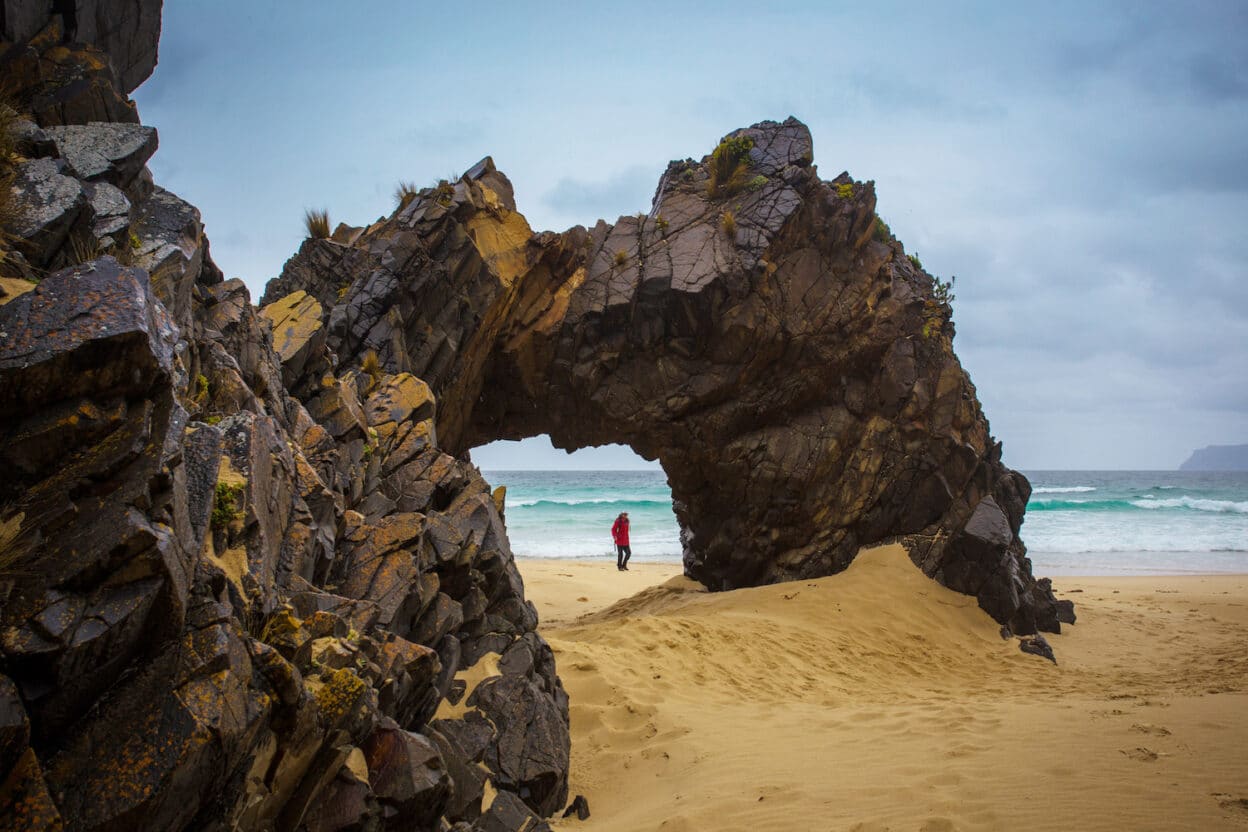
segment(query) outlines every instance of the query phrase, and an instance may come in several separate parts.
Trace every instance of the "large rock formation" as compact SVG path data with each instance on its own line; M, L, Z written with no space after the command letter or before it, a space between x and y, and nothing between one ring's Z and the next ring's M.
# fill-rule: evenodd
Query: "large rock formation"
M157 62L158 43L161 30L162 0L76 0L76 32L72 32L73 42L97 47L118 81L118 92L129 94L152 74ZM51 24L55 36L61 36L64 22L61 15L50 12L54 4L48 0L0 0L0 39L11 42L21 42L33 38Z
M458 455L489 440L546 434L566 449L620 442L661 463L669 478L684 539L686 572L715 590L830 574L845 568L862 545L901 539L921 569L947 586L976 596L985 610L1020 634L1053 629L1074 616L1032 572L1019 532L1030 488L1025 478L1004 466L969 379L952 351L953 326L944 288L911 258L876 215L874 183L818 177L808 128L791 118L730 133L708 157L671 163L660 180L650 213L557 234L533 234L515 207L510 183L486 158L456 182L426 190L368 229L341 229L329 240L308 240L266 291L265 301L280 305L291 292L316 299L329 350L348 365L373 355L389 372L412 372L430 385L441 404L437 428L445 448ZM318 371L290 380L295 389L311 389Z
M304 244L256 310L240 280L225 280L212 261L198 210L154 183L145 165L158 143L126 95L155 61L138 32L158 31L154 2L84 4L78 42L62 44L60 21L33 2L5 3L0 70L29 120L15 126L16 157L0 159L19 244L0 248L0 768L0 829L534 830L567 800L568 703L507 544L501 501L467 459L475 444L548 432L563 448L622 441L665 465L677 500L689 573L717 589L842 570L862 544L900 538L926 573L966 593L1020 633L1053 628L1070 614L1032 574L1019 537L1027 480L1007 469L951 346L953 330L942 291L876 219L872 184L817 176L808 130L798 122L764 123L732 135L708 158L669 165L649 214L559 234L534 234L515 208L510 184L488 158L454 181L407 198L391 218Z
M320 314L314 299L258 312L240 280L225 281L211 259L198 210L153 183L144 163L156 149L156 132L131 122L133 108L94 45L61 46L57 20L23 42L0 44L0 55L32 71L11 76L20 101L83 101L71 86L92 77L92 102L121 102L119 120L98 106L87 120L65 122L73 107L28 107L38 121L17 124L19 157L11 160L17 243L0 258L0 506L0 829L504 830L546 828L541 819L566 803L569 744L567 701L510 552L498 503L475 467L438 449L434 394L412 374L338 369L319 325L302 328L300 319ZM285 382L316 370L317 378L296 398ZM471 690L459 675L484 661ZM47 271L37 286L20 278Z

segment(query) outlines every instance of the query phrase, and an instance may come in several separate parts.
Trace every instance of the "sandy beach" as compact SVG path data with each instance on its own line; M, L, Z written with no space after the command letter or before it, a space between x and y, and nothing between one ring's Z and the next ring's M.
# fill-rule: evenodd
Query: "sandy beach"
M623 574L610 562L522 559L519 565L571 698L573 754L570 795L585 794L593 814L588 821L558 820L562 830L1173 830L1248 829L1248 576L1061 578L1055 588L1076 603L1079 622L1051 639L1058 665L1024 654L970 598L944 589L918 572L897 546L865 551L846 573L822 579L714 594L680 575L680 565L635 563Z

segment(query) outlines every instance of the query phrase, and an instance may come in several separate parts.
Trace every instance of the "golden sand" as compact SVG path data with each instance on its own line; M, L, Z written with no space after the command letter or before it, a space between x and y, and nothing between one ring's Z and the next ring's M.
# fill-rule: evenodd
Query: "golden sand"
M944 589L918 572L897 546L865 552L838 577L714 594L680 575L679 565L635 564L624 574L608 563L524 560L519 563L572 702L572 794L586 794L593 814L589 821L559 820L559 830L1177 830L1248 829L1248 576L1061 579L1057 592L1076 601L1079 623L1050 638L1060 664L1024 654L970 598Z

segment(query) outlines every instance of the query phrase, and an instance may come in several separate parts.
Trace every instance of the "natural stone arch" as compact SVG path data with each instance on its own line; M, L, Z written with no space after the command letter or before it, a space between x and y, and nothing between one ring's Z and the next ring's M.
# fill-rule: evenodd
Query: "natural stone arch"
M732 188L713 187L710 158L672 162L660 180L650 214L565 232L533 234L515 207L510 184L487 158L453 184L429 189L368 229L339 228L332 241L308 241L267 291L265 302L304 288L329 309L327 343L340 362L359 363L372 350L388 371L409 371L427 380L439 398L438 442L455 454L490 441L548 434L563 449L620 442L661 463L669 478L685 544L685 571L715 590L824 575L845 569L862 545L900 539L923 571L954 589L974 595L988 612L1020 633L1055 628L1071 611L1033 578L1019 531L1030 488L1025 478L1004 466L971 383L952 350L953 324L932 280L876 217L873 182L818 178L807 127L792 119L735 132L750 143L746 174ZM302 384L313 385L320 368L306 367Z

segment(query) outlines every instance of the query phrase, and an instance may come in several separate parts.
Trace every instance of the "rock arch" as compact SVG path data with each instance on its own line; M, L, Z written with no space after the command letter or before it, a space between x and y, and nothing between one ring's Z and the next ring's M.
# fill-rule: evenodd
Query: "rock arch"
M650 213L559 233L534 233L516 209L510 184L487 157L454 182L425 190L367 229L340 226L330 240L308 240L266 291L265 304L303 289L325 309L324 345L286 362L290 385L311 390L329 363L363 364L371 352L389 372L410 372L426 380L438 396L437 441L457 455L488 441L548 434L565 449L619 442L662 464L672 486L688 574L716 590L824 575L845 569L862 545L901 539L922 571L955 590L975 595L984 609L1018 633L1055 629L1074 612L1033 576L1019 532L1030 487L1023 476L1005 467L970 380L952 350L953 325L937 285L876 217L874 183L817 176L809 130L792 118L735 131L749 157L728 185L712 181L711 158L671 162L660 180Z

